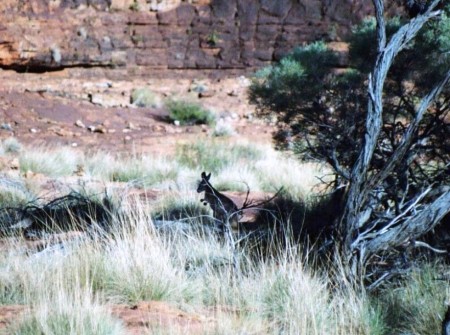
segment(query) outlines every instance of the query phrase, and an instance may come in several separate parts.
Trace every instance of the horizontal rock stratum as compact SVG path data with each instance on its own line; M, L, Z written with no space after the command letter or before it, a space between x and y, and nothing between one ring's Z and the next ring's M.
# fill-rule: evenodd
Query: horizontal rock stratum
M13 0L2 0L0 7L0 67L19 71L40 72L70 67L142 67L164 69L238 69L261 66L278 59L296 45L320 39L327 41L340 41L353 25L372 12L371 0L224 0L179 2L175 0L31 0L27 1ZM392 5L390 10L393 14L397 9Z

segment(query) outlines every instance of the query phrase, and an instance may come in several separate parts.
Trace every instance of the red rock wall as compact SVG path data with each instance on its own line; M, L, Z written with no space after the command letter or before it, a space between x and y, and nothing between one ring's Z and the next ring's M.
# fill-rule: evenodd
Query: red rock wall
M264 65L277 59L296 45L319 39L334 41L341 39L353 24L372 12L371 0L214 0L205 4L182 3L172 10L151 12L151 5L132 6L125 0L34 0L27 1L15 0L2 0L0 7L0 67L28 71L39 71L80 66L86 67L99 66L124 67L141 66L166 69L237 69Z

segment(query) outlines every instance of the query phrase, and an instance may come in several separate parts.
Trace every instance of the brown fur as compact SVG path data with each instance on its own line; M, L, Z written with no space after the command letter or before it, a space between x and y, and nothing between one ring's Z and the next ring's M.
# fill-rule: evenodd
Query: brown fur
M199 184L197 190L198 193L205 192L204 199L200 200L206 205L208 203L213 211L213 215L215 219L219 222L219 226L222 232L224 231L224 224L228 222L233 228L237 227L240 216L239 210L236 204L228 197L218 191L211 185L209 181L211 174L208 175L204 172L202 172L201 177L202 179Z

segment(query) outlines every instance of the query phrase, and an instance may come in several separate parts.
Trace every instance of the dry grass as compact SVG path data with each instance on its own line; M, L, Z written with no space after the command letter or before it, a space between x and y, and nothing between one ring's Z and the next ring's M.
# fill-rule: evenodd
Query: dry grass
M81 162L86 168L85 182L95 178L105 181L120 180L131 185L148 186L172 191L151 204L136 197L122 201L115 229L108 235L94 236L46 248L42 251L27 250L21 240L10 240L10 244L0 248L0 304L24 304L30 308L25 318L8 329L13 334L120 334L124 332L119 322L109 315L106 305L117 302L130 304L151 300L167 301L184 308L207 314L214 309L214 327L205 328L204 334L282 333L287 334L389 334L397 331L428 334L437 333L442 311L440 303L449 298L449 291L442 287L442 283L434 280L436 266L407 277L402 286L386 288L379 296L370 296L364 289L343 284L336 286L331 274L311 267L302 246L289 243L269 257L259 257L244 247L235 252L203 228L205 216L194 189L199 172L188 155L174 159L139 156L118 159L108 154L85 156L80 153L46 151L47 161L67 160L56 169L37 157L37 149L32 153L22 148L18 153L3 153L20 155L23 165L53 176L64 174ZM214 181L223 189L246 190L245 181L252 190L274 191L283 186L293 199L309 199L317 178L325 173L325 168L309 164L301 164L265 148L246 147L230 151L228 146L215 143L214 149L195 146L193 155L202 156L204 167L214 164L214 158L205 157L206 152L230 159L215 167ZM164 219L178 220L177 214L187 220L170 222L163 229L156 229L152 218L159 209ZM186 331L175 324L171 327L149 329L149 333L180 334ZM407 311L395 307L403 304L420 317L410 320ZM398 312L387 314L388 307ZM237 259L237 273L232 261Z

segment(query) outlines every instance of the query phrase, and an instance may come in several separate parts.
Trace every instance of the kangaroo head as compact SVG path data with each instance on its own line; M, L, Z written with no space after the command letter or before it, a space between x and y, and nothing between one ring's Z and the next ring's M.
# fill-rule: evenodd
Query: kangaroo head
M200 193L207 190L208 189L210 184L209 185L209 180L211 176L211 173L208 175L207 176L205 172L202 172L201 177L202 178L198 185L197 192Z

